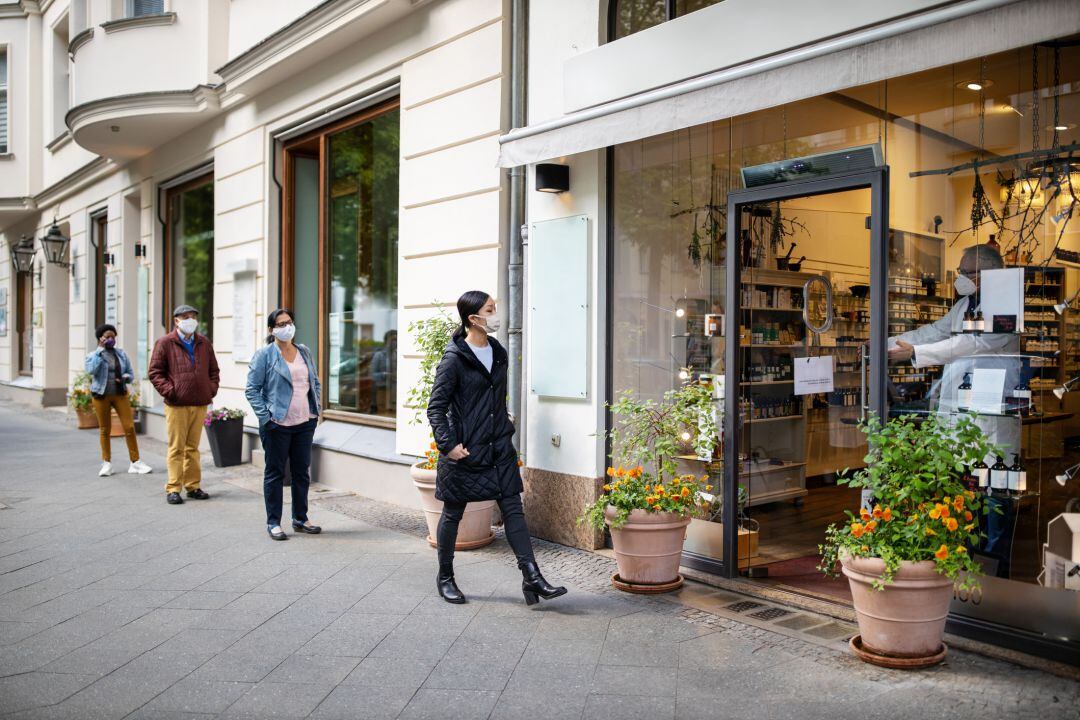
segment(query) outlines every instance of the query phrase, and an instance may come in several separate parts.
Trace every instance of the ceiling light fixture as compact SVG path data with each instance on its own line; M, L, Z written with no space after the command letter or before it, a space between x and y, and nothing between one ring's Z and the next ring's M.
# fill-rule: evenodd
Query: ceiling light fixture
M1080 375L1067 381L1061 386L1054 389L1053 393L1059 400L1063 399L1064 395L1070 391L1070 386L1080 380Z
M961 89L964 89L976 92L982 91L994 85L993 81L988 79L982 80L968 80L959 82L956 86Z
M1068 481L1068 480L1072 478L1080 468L1080 463L1067 469L1062 473L1057 475L1055 479L1060 486L1064 487Z

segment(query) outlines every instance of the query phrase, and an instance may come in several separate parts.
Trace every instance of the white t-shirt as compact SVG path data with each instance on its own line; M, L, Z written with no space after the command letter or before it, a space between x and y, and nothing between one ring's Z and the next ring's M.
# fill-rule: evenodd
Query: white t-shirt
M486 369L490 372L493 364L493 351L492 346L489 342L486 346L480 347L476 346L467 341L467 345L480 362L484 365Z

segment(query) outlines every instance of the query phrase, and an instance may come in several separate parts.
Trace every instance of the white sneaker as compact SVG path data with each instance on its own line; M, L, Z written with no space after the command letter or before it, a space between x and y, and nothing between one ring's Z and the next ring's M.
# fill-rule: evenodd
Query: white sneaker
M112 467L110 462L106 461L102 463L102 464L98 474L99 477L104 477L112 475Z
M128 474L147 474L152 472L152 468L140 459L131 463L128 470Z

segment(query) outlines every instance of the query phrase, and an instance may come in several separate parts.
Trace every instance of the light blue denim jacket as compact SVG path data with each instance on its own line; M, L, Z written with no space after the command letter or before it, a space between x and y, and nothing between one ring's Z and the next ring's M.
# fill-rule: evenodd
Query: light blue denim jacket
M84 365L86 371L91 377L91 390L93 394L101 395L104 391L108 381L109 371L108 362L102 357L102 348L98 348L87 355ZM116 379L125 383L130 385L134 377L133 368L126 354L119 347L113 347L120 364L120 372L121 376Z
M273 419L281 420L287 413L293 394L292 378L286 362L275 342L260 349L253 356L249 364L245 395L259 421L260 426ZM314 415L321 415L321 385L310 351L305 345L297 344L298 349L306 364L309 372L309 408Z

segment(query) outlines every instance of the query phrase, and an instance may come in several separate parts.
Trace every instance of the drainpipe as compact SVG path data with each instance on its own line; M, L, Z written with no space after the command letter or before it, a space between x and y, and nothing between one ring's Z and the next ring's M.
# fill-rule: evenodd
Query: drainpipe
M509 168L509 199L507 237L508 241L507 295L509 308L508 329L508 343L509 365L508 372L509 410L515 420L515 439L519 452L524 456L526 449L526 421L523 401L524 381L523 305L524 301L524 254L523 237L525 214L525 166ZM526 51L528 0L511 0L511 57L510 124L512 129L526 127Z

